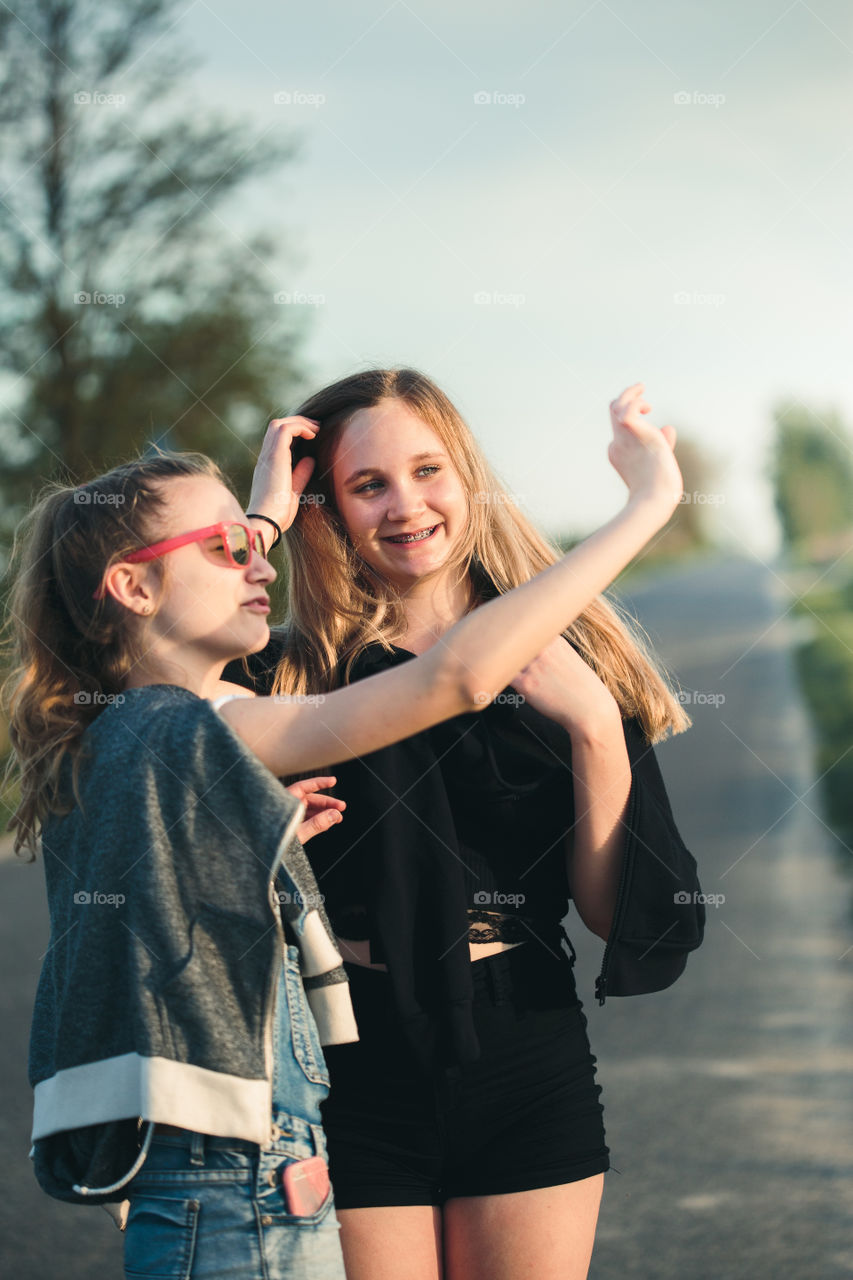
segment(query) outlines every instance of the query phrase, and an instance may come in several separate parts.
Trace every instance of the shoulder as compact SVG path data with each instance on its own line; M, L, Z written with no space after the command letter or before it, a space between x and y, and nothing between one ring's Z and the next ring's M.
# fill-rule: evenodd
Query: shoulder
M236 659L227 664L223 672L223 681L253 690L261 695L270 689L281 658L290 647L292 642L287 626L271 629L269 642L262 650L249 655L244 659Z
M85 737L100 742L128 735L145 735L158 731L166 724L192 713L193 707L203 701L190 690L176 685L156 684L127 689L108 698L108 705L87 729Z
M153 685L128 690L116 697L116 702L93 725L101 754L115 748L116 756L130 753L137 767L153 772L173 773L176 780L201 781L210 771L239 756L251 755L240 739L214 708L212 702L181 686ZM244 695L244 690L231 688L223 683L222 691Z
M384 671L403 662L414 659L416 655L393 644L376 641L362 647L353 658L344 657L340 659L338 667L339 683L352 682Z

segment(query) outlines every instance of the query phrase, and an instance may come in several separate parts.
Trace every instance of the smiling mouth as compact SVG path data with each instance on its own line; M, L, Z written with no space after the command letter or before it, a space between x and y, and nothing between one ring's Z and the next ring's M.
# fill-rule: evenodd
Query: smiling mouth
M389 536L382 540L399 545L408 545L428 540L436 531L440 527L438 524L412 534L408 534Z

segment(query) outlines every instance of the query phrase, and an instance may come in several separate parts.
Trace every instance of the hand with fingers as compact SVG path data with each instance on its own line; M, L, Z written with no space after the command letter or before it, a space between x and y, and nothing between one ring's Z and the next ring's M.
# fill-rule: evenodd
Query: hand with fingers
M613 439L608 447L608 459L628 487L631 501L669 501L673 510L679 504L683 491L683 479L674 454L676 431L670 424L657 429L643 416L650 412L651 406L644 396L645 384L637 383L623 391L610 405L610 411Z
M286 788L293 796L306 803L306 817L297 830L297 837L303 845L313 837L327 830L342 819L342 811L346 806L345 802L332 796L319 794L336 784L336 776L319 776L296 782Z
M313 458L305 457L292 467L291 448L294 438L301 437L309 441L315 439L320 426L317 422L301 416L275 418L269 423L254 472L251 494L247 510L271 518L285 531L291 526L297 514L301 495L312 474L315 464Z

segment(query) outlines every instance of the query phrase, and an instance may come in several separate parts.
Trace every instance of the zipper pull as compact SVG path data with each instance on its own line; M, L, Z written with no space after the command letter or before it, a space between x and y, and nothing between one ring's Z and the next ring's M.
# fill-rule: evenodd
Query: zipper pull
M606 998L606 988L607 982L603 975L599 975L596 980L595 987L595 993L598 1000L599 1006L603 1006Z

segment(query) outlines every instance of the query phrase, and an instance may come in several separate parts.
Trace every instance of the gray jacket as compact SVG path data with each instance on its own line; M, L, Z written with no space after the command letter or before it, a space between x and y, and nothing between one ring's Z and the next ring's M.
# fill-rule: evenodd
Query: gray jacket
M34 1092L33 1154L40 1183L52 1194L68 1199L122 1199L112 1192L128 1178L128 1156L137 1150L139 1119L268 1144L271 1130L272 1047L271 1024L283 944L281 906L298 942L307 997L323 1044L358 1039L345 971L309 865L294 833L306 810L251 753L209 702L178 686L156 685L126 691L101 713L84 734L77 801L65 815L47 818L42 841L52 933L38 984L31 1036L29 1073ZM63 780L70 796L70 765Z

